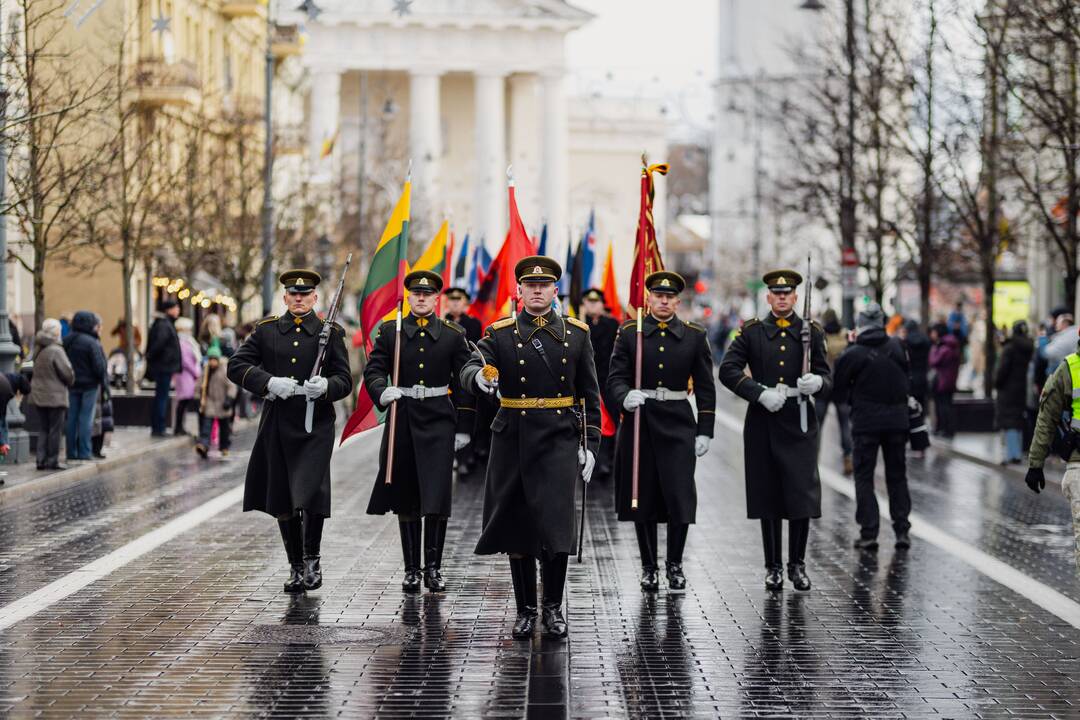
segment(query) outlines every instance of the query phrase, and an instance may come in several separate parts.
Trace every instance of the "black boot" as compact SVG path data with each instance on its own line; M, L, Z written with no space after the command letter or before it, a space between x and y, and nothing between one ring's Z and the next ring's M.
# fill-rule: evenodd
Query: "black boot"
M657 523L634 522L641 560L642 572L640 584L642 589L647 592L657 592L659 588L659 583L657 561Z
M533 557L528 556L520 558L511 557L510 562L512 578L517 602L517 618L512 630L512 638L517 639L531 639L534 631L537 615L536 561Z
M567 623L562 612L562 604L567 568L568 555L564 553L558 553L553 558L546 560L542 563L543 580L543 603L542 632L544 636L551 638L565 638L568 632Z
M779 591L783 589L782 558L781 552L782 532L781 520L773 519L761 519L761 528L766 570L765 589L771 591Z
M421 520L399 520L399 525L405 572L401 590L408 593L418 593L421 589L420 554L421 534Z
M440 572L442 548L445 538L447 518L439 515L427 515L424 520L424 587L433 592L441 592L447 588Z
M289 579L284 585L284 593L303 593L305 589L303 581L303 547L302 524L301 517L298 515L286 520L278 520L279 528L286 551L290 569Z
M673 591L684 591L686 586L686 579L683 571L682 560L689 527L688 523L681 523L669 522L667 528L667 545L666 572L669 589Z
M809 528L809 518L794 520L789 520L789 531L788 576L796 590L805 592L811 590L811 582L805 571L805 553L808 540Z
M321 556L321 540L325 518L319 514L303 511L303 540L304 586L307 591L317 589L322 586L323 578L320 564Z

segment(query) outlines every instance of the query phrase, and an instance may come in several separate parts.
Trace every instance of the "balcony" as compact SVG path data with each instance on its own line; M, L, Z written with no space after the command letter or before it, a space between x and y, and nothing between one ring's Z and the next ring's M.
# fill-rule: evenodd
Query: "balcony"
M303 154L306 150L307 144L306 128L298 123L292 125L276 126L274 130L274 152L276 156L297 155Z
M303 46L303 36L298 25L275 25L271 45L272 54L276 60L281 61L288 57L301 54Z
M143 58L138 61L135 72L136 104L146 109L153 109L167 106L192 107L200 103L201 96L201 83L196 65L188 61L180 61L168 63L163 58Z
M221 6L221 12L227 19L232 20L243 18L261 18L265 19L266 5L265 0L225 0Z
M224 115L233 122L249 123L260 122L264 120L264 103L263 98L253 95L233 94L225 97L223 103Z

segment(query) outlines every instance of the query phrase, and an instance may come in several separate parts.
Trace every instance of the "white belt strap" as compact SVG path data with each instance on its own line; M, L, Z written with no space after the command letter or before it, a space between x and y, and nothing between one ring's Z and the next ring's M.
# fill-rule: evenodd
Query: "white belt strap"
M661 402L670 401L684 400L688 399L688 392L684 390L678 391L661 388L655 389L642 389L642 391L648 399Z
M447 386L430 387L418 385L410 387L404 387L400 388L404 396L412 399L423 400L426 398L438 397L448 395L449 387Z

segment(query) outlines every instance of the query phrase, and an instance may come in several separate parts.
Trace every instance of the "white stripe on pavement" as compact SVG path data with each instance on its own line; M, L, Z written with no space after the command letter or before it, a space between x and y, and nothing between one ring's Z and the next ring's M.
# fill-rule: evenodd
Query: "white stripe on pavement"
M989 578L1019 594L1076 628L1080 628L1080 604L1045 584L969 544L938 528L913 511L909 516L911 534L947 552ZM819 473L822 483L853 500L855 495L853 482L833 469L819 465ZM741 434L744 423L725 411L717 411L717 420L727 428ZM878 501L885 515L889 513L888 499L877 493Z
M73 594L171 540L207 521L242 500L245 487L241 484L182 515L126 544L114 551L5 606L0 607L0 630L8 628L22 620L30 617Z

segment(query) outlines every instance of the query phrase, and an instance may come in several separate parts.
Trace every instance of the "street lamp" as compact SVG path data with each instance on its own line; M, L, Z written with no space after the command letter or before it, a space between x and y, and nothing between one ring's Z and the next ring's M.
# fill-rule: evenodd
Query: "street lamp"
M275 65L273 50L274 20L273 4L268 2L266 16L266 34L264 112L264 195L262 211L262 258L263 266L262 289L262 315L267 316L271 313L275 284L272 257L275 240L273 188L273 165L274 161L273 146L272 90ZM322 11L313 0L304 0L296 10L305 14L309 21L315 21Z
M845 21L847 73L847 116L846 139L841 166L840 191L840 222L842 253L842 276L857 272L857 257L855 249L856 223L855 180L855 134L856 60L854 0L845 0ZM844 327L854 328L854 303L855 295L854 278L849 275L843 284L842 314ZM821 12L826 7L821 0L803 0L800 9Z

